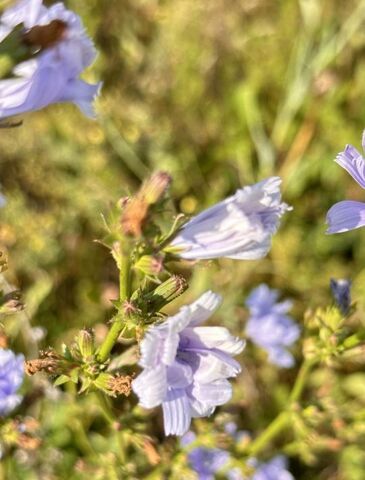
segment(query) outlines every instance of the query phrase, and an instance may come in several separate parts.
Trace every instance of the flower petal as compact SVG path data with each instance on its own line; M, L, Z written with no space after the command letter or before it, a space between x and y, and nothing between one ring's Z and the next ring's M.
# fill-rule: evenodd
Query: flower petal
M351 145L346 145L345 150L337 155L335 162L337 163L346 170L361 187L365 189L365 161L363 157L356 148Z
M193 401L191 403L193 408L195 409L199 416L205 416L206 412L219 405L223 405L231 399L232 393L232 387L226 379L220 379L207 384L202 384L198 382L195 382L189 393L189 397L197 401L197 403Z
M162 405L163 409L165 435L184 435L188 430L190 426L191 420L190 407L188 398L184 389L170 389L168 392Z
M172 365L167 368L167 380L169 387L176 389L177 388L185 388L192 383L193 379L193 373L191 368L188 364L177 361Z
M154 408L162 403L166 395L167 386L166 373L166 369L163 367L156 367L158 368L144 370L132 383L132 389L138 396L140 405L145 408Z
M184 349L217 349L231 355L238 355L244 348L245 342L239 338L232 335L230 333L225 327L195 327L185 329L181 336L181 341Z
M345 232L365 226L365 204L361 202L351 201L343 201L337 203L328 210L326 221L328 225L327 233L329 234Z
M208 291L203 294L194 302L188 306L182 307L181 311L186 309L189 313L190 318L189 325L190 327L199 325L208 319L212 314L220 305L222 301L222 297L219 295L211 291Z

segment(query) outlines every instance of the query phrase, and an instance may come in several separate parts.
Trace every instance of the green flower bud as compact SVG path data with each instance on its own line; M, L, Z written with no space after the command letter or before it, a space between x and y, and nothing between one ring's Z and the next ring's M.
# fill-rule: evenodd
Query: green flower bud
M85 359L89 358L93 356L95 352L94 339L94 335L92 331L90 330L84 329L79 332L79 333L76 340L80 353L83 359Z

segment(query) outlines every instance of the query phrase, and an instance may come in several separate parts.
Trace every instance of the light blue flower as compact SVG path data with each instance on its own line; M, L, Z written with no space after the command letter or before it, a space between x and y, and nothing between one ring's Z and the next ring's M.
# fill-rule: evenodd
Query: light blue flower
M350 293L351 285L352 281L345 279L330 279L330 287L334 298L336 303L343 314L346 315L349 313L351 302L351 291Z
M189 462L192 468L198 475L198 480L214 480L217 472L228 463L230 458L229 453L223 450L215 448L198 447L189 452L188 457Z
M20 403L22 398L17 392L22 383L24 374L24 359L23 355L15 355L11 350L5 349L0 349L0 416L4 416L8 414Z
M250 317L246 326L246 334L255 344L266 350L269 356L269 361L274 364L283 367L288 368L294 365L294 358L287 348L297 340L300 335L300 328L287 314L293 304L288 300L283 302L277 303L278 297L278 291L270 289L267 285L263 284L253 290L245 302L250 311Z
M178 250L178 255L187 260L203 259L211 259L221 257L250 260L262 258L267 254L270 248L272 235L277 231L281 217L290 207L281 201L280 184L282 180L278 177L271 177L256 184L242 188L232 196L202 212L185 224L170 245Z
M331 234L345 232L365 226L365 203L356 201L341 201L332 206L328 212L326 220L328 226L327 233ZM357 149L351 145L346 145L345 150L337 155L335 162L345 169L362 188L365 189L365 161L363 157ZM363 151L365 148L365 131L362 138L362 143Z
M4 40L9 33L16 27L21 24L28 30L35 26L44 26L55 20L59 20L65 24L65 29L59 41L46 48L39 50L31 59L21 63L14 68L13 72L16 77L0 81L0 119L30 111L39 110L50 104L61 102L74 102L86 116L94 117L92 103L100 88L100 84L89 84L79 78L83 70L93 62L96 56L96 51L91 40L86 34L80 18L73 12L66 9L62 3L57 3L48 8L42 5L42 0L21 0L13 6L7 9L0 18L0 41Z
M294 480L294 478L291 474L287 469L287 461L286 457L282 455L276 456L268 462L264 463L258 463L254 460L253 462L255 467L257 464L256 470L250 480Z
M141 344L141 358L139 364L144 370L132 383L133 390L139 397L139 404L146 408L152 408L162 404L164 419L165 434L183 435L189 428L192 417L204 417L212 414L216 407L225 403L231 398L232 388L227 378L236 376L241 371L240 364L231 358L243 350L245 342L232 336L225 327L200 327L201 323L208 319L221 302L220 296L208 291L191 305L182 307L178 313L161 324L152 326L147 332Z

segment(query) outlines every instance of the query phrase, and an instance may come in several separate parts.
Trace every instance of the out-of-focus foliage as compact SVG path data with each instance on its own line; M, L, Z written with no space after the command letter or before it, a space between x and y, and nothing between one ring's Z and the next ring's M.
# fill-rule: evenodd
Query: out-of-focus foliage
M91 81L103 80L104 84L98 103L99 121L86 120L73 105L61 105L24 116L22 127L0 130L0 180L7 203L0 213L0 243L10 256L8 280L23 291L26 309L19 314L6 317L5 325L14 349L34 357L37 337L31 326L40 326L47 332L38 345L43 348L71 341L80 327L95 327L96 338L105 335L107 319L118 293L117 272L109 252L93 240L103 237L102 215L119 198L134 190L147 175L156 169L168 171L173 177L173 194L181 210L190 215L224 198L242 185L276 174L283 176L285 201L292 205L266 259L250 262L223 260L194 266L189 290L166 310L170 314L208 288L223 294L225 302L214 319L241 335L247 315L242 305L249 291L263 281L295 300L293 315L300 323L306 310L330 303L329 278L350 277L353 281L353 295L358 307L352 328L364 328L365 290L364 229L326 237L324 221L327 209L340 199L364 200L365 194L332 159L348 142L358 146L365 123L364 80L365 72L365 2L361 0L219 0L207 1L185 0L71 0L65 3L82 17L101 54L85 76ZM41 377L27 381L23 391L28 392L19 413L33 417L26 440L6 431L13 454L1 462L0 479L45 479L194 478L183 452L173 438L164 439L159 412L148 413L135 406L136 398L108 401L120 421L115 422L93 394L79 397L71 385L57 392ZM365 468L365 424L364 355L362 350L339 365L320 366L312 373L302 407L290 431L282 434L265 454L270 458L285 444L295 479L363 480ZM285 405L296 371L280 371L267 364L265 355L249 345L241 358L246 372L237 380L232 403L213 419L193 423L203 442L214 447L225 447L224 422L234 418L240 428L258 434ZM0 67L4 72L8 67L3 57Z

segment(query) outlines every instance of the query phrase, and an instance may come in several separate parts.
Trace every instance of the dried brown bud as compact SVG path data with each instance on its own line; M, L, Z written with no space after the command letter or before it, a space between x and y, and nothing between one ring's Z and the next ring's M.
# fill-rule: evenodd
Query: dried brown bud
M43 371L49 374L54 374L59 373L60 368L60 364L63 359L57 353L52 350L45 351L41 351L39 359L30 360L25 362L25 372L30 376L31 376L41 371Z
M164 195L171 182L171 178L169 174L165 172L157 172L144 182L138 193L128 202L125 204L125 208L122 217L121 222L123 231L125 234L137 237L141 235L143 227L148 217L149 207L157 203Z
M144 198L140 198L137 196L132 199L127 205L123 213L121 221L123 231L126 235L130 235L136 237L141 236L143 226L147 218L149 205L147 203Z
M115 395L122 395L129 396L131 392L131 383L133 379L133 377L128 375L126 376L118 375L110 378L108 382L108 387L114 396Z
M31 28L24 33L23 32L22 39L27 46L32 47L44 49L52 47L56 44L60 42L63 38L67 28L67 24L63 21L58 19L54 19L48 25L37 25Z

